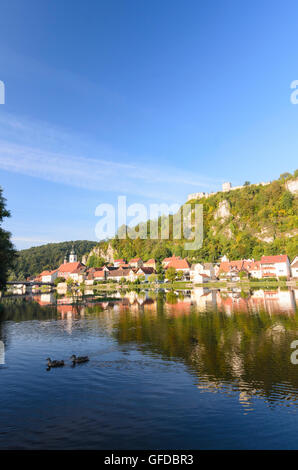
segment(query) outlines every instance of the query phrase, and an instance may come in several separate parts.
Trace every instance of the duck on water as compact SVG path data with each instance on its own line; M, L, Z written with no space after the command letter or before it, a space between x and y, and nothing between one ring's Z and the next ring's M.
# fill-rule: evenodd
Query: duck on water
M70 359L72 360L73 365L81 363L84 363L89 361L89 357L87 356L81 356L77 357L77 356L73 354Z
M53 360L53 361L49 358L46 359L48 363L48 368L63 367L65 365L64 360Z

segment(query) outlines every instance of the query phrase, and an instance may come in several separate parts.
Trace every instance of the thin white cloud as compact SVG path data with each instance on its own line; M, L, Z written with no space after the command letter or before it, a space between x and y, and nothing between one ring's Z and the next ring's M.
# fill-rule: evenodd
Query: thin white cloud
M51 243L58 243L62 241L60 240L42 239L41 238L29 237L12 237L11 240L15 243L21 242L30 243L44 244Z
M54 182L95 191L109 191L171 201L176 201L179 197L183 199L187 193L204 189L213 190L219 186L219 180L194 175L190 172L175 168L167 168L154 164L146 165L137 158L130 162L128 156L101 146L96 142L69 134L45 123L34 122L19 118L12 115L0 114L0 168L7 171L14 172L35 177ZM74 153L74 146L79 150Z

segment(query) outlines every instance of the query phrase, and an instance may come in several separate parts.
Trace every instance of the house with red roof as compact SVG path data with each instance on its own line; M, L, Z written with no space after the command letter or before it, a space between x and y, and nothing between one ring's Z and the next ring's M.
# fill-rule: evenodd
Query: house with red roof
M190 265L187 260L188 259L182 259L179 257L181 259L175 258L174 259L172 258L171 260L165 267L166 270L170 268L174 268L177 271L181 271L183 274L185 276L183 277L188 279L190 274Z
M141 268L139 267L143 266L143 260L139 257L135 257L137 258L134 258L129 261L129 265L134 268Z
M291 275L291 266L287 255L272 255L268 256L261 256L261 264L262 276L263 278L270 277L274 277L278 278L286 276L288 279Z
M114 267L119 267L126 264L126 260L122 258L120 259L115 259L113 263Z
M67 279L70 277L75 280L79 280L80 275L86 271L86 266L82 264L83 263L76 261L78 262L65 262L59 266L58 270L58 277L64 277L62 278Z
M145 262L143 264L144 267L149 267L155 269L156 269L156 260L152 258Z
M44 271L40 274L41 280L41 282L48 283L53 283L57 277L58 275L58 270L56 269L54 270L48 271Z
M93 274L93 279L96 280L106 280L107 276L107 274L109 271L110 270L100 268L102 269L97 269Z
M144 277L147 282L149 276L152 274L156 274L156 272L154 268L153 267L143 266L137 270L136 275L142 277Z
M121 268L118 268L110 270L109 271L107 274L107 279L110 280L118 281L119 282L122 278L127 279L129 279L129 275L131 270L130 268L125 268L119 267Z
M245 271L245 269L244 264L245 260L237 260L233 261L221 261L218 274L220 278L230 279L231 280L236 281L240 279L239 275L241 271Z
M262 274L261 263L260 261L250 260L244 260L244 268L249 274L251 278L259 279L262 278Z
M162 266L165 268L173 261L177 260L181 260L182 259L179 255L177 258L174 254L172 257L164 258L162 262Z

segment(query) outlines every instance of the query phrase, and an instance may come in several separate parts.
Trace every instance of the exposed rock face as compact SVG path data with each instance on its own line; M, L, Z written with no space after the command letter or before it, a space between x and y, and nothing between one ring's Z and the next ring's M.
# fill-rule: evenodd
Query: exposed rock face
M272 234L271 234L269 229L265 228L259 233L258 233L255 235L258 240L268 243L270 243L274 241L274 238Z
M93 248L89 254L88 257L89 258L93 255L95 255L102 258L107 262L109 262L109 263L114 261L114 251L111 245L112 244L109 244L107 250L105 251L101 248L97 247Z
M286 185L287 190L291 192L292 194L297 195L298 193L298 178L294 180L287 181L285 185Z
M226 237L226 238L231 239L233 236L232 230L228 227L224 227L226 228L223 231L223 232Z
M217 210L215 213L214 218L217 219L221 219L221 221L225 221L227 219L231 216L230 209L230 205L228 201L226 200L224 200L220 202Z

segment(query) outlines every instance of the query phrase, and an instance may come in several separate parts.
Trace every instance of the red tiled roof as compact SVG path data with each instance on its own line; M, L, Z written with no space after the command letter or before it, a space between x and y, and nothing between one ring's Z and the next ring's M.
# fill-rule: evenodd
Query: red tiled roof
M58 267L58 272L63 273L71 273L76 272L76 270L80 267L85 267L79 262L74 262L72 263L67 263L61 264L59 268Z
M134 262L141 261L143 260L139 257L135 258L134 258L129 261L129 263Z
M262 256L261 260L261 264L269 264L286 262L288 260L288 256L286 255L273 255L271 256Z
M262 269L261 268L261 262L259 261L244 261L244 268L249 271L258 270Z
M220 263L219 272L228 272L232 270L232 269L236 269L239 271L244 268L243 267L244 261L242 260L237 260L233 261L225 261Z
M183 259L179 256L177 258L174 254L172 257L170 257L163 259L163 262L170 262L174 260L179 260Z
M44 271L41 273L40 273L39 277L46 276L46 275L50 275L52 273L50 271L46 270Z
M175 258L177 259L172 259L167 266L167 269L171 267L177 269L175 270L183 269L187 269L191 267L186 259L181 259Z
M94 278L97 277L104 277L105 275L105 271L103 270L98 270L93 273Z

